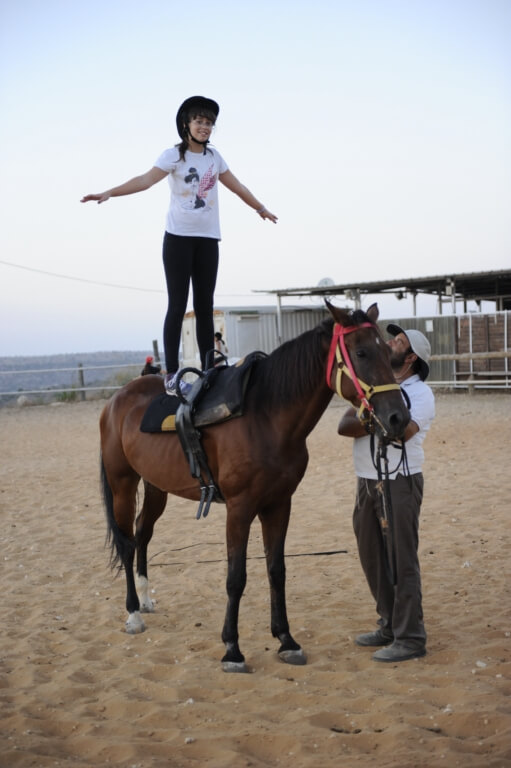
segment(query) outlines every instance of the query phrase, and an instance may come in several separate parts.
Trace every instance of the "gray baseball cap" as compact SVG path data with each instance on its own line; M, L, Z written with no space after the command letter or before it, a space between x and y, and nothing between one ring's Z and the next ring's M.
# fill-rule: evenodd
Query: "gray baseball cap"
M415 329L411 329L405 330L396 324L388 324L386 330L394 337L401 333L405 334L410 344L411 349L417 356L419 360L419 376L424 381L429 374L429 366L428 362L431 354L431 348L429 340L425 337L423 333Z

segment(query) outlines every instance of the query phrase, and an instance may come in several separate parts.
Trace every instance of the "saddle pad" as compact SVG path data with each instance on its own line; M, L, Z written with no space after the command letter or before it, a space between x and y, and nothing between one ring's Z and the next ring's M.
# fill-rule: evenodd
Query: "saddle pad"
M175 431L175 415L180 404L180 399L176 396L170 396L165 393L161 393L154 398L150 403L143 417L140 428L141 432L154 433L170 431Z
M257 360L267 355L261 352L253 352L233 366L225 366L209 369L203 378L193 384L191 395L194 425L198 427L219 423L242 414L244 396L251 371ZM152 400L145 413L140 428L142 432L156 433L176 430L175 421L177 410L181 403L178 397L161 393Z

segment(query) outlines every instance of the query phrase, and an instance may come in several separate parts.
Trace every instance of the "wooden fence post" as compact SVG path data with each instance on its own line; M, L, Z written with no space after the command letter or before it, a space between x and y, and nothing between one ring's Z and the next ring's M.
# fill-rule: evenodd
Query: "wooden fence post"
M85 392L83 388L85 387L84 375L83 364L79 363L78 366L78 375L79 387L83 389L79 392L80 398L83 402L86 399Z

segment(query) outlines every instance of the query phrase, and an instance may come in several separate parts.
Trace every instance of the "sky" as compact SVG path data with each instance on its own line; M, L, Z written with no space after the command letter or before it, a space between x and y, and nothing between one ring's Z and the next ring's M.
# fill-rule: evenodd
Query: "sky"
M274 304L274 297L256 291L316 285L323 277L342 283L510 268L511 264L511 1L503 0L277 0L178 3L173 0L0 0L0 161L2 169L0 247L0 356L151 348L153 338L161 342L166 304L161 249L169 193L166 179L146 192L101 204L79 202L83 194L101 192L151 168L162 150L178 142L174 118L178 107L189 95L201 94L218 100L221 109L212 140L234 173L279 218L278 225L263 220L225 188L220 188L221 244L215 306ZM382 317L412 315L410 300L379 299ZM418 314L437 312L426 297L418 297Z

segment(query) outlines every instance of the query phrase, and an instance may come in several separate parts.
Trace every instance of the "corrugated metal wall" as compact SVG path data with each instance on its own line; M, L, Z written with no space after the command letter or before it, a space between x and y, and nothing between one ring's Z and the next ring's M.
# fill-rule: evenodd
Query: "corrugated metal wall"
M329 314L326 309L321 308L307 311L300 310L282 313L282 332L283 342L292 339L304 332L313 328L320 324Z
M224 310L226 334L229 339L228 345L230 354L240 357L255 349L268 353L274 350L278 345L278 319L276 310L261 312L232 312ZM282 342L295 338L302 333L315 327L328 315L324 309L286 309L281 312L281 324Z
M252 351L257 350L268 353L277 347L277 318L275 312L252 312L248 311L232 312L225 310L226 332L230 356L240 358Z
M278 329L277 310L271 307L262 308L242 308L214 310L215 329L222 333L229 351L229 358L240 358L254 350L259 350L270 354L278 345ZM282 312L282 341L287 341L316 326L328 315L325 309L295 309L285 308ZM182 345L183 364L196 366L199 359L195 333L195 317L193 312L188 312L183 322Z
M388 323L396 323L405 330L415 328L421 331L430 341L433 355L509 350L511 341L511 311L503 311L490 314L478 314L401 318L388 318L378 322L385 338ZM228 347L230 358L239 358L254 350L270 353L278 346L277 309L270 307L215 310L215 329L221 331ZM431 361L429 382L465 382L471 372L479 378L486 373L496 378L507 377L507 387L511 386L510 360L506 358L490 361ZM329 314L321 307L314 309L299 309L285 307L281 312L282 341L287 341L316 326ZM195 315L191 312L186 315L183 327L183 364L197 366L198 354L195 338Z

